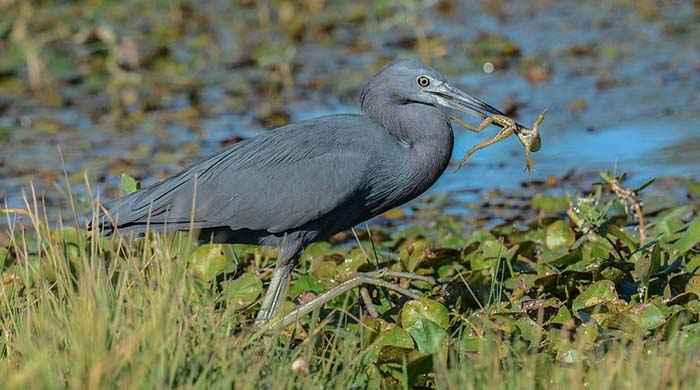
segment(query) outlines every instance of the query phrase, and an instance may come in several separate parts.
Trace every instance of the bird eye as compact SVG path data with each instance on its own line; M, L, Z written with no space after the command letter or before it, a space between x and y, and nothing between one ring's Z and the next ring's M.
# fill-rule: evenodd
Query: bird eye
M429 86L430 84L430 79L426 76L422 75L417 78L417 82L420 87L424 88Z

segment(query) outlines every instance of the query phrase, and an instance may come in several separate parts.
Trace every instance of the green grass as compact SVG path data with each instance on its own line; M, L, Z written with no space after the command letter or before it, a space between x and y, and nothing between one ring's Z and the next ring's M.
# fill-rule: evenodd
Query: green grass
M0 253L0 388L147 388L162 387L231 388L367 388L617 388L694 388L700 385L699 267L697 201L663 207L647 214L647 244L641 246L631 217L627 219L619 199L602 184L587 197L574 200L568 215L566 198L539 196L531 200L539 215L535 222L500 224L488 230L468 228L469 218L454 218L428 208L418 212L433 218L428 226L413 223L405 229L375 227L310 247L301 261L285 310L351 276L353 272L384 268L435 277L437 282L392 280L424 297L414 302L385 289L367 289L378 318L371 316L358 291L352 291L286 329L260 334L252 321L276 254L272 250L249 246L193 245L186 234L164 236L155 234L141 241L116 237L106 238L72 228L48 229L36 211L20 212L28 226L12 225Z
M185 234L131 240L119 236L107 239L75 228L48 228L39 205L25 211L8 213L9 231L0 231L0 388L166 388L411 388L699 388L700 307L699 182L689 182L686 201L645 199L646 240L640 240L638 222L611 189L611 177L584 196L510 195L479 204L479 216L451 217L439 207L423 207L389 227L375 225L308 248L297 270L284 311L323 292L357 272L384 268L436 278L436 283L391 279L424 297L416 302L385 289L367 288L370 304L354 289L289 328L261 335L252 322L274 263L275 251L249 246L194 245ZM355 92L368 72L386 62L386 32L405 34L405 48L392 49L392 54L416 54L456 74L489 61L499 67L530 68L538 64L506 37L491 33L458 45L439 34L429 34L436 23L447 27L457 2L441 2L427 10L418 2L241 1L201 7L199 2L182 0L167 2L120 1L66 2L9 1L0 13L0 95L27 112L74 105L109 127L110 118L121 118L114 127L117 139L128 128L143 126L147 113L178 108L183 97L191 103L174 118L182 125L195 117L211 115L200 99L210 87L222 88L226 97L215 110L247 112L262 100L272 102L254 116L267 128L287 121L286 100L329 88L334 96L348 96ZM318 45L365 57L358 69L315 79L336 63L316 60L304 47ZM69 131L60 121L36 120L39 134ZM647 17L663 16L661 5L645 1L634 7ZM484 11L504 16L507 2L483 2ZM126 168L150 178L149 163ZM0 142L20 127L0 128ZM125 168L120 165L100 172L111 175ZM694 24L675 19L667 21L687 27ZM82 181L83 171L70 176Z

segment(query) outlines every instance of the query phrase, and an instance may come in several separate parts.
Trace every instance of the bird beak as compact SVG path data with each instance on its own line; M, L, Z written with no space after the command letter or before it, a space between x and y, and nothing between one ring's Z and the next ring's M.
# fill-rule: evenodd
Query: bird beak
M499 115L506 116L502 112L481 100L469 95L457 88L453 87L446 82L442 82L426 90L437 98L438 104L448 108L478 116L483 118L493 115Z

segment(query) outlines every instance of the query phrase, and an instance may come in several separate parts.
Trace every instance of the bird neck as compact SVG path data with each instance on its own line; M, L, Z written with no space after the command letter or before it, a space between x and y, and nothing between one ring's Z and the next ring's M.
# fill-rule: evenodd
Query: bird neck
M379 124L401 143L408 146L412 146L420 144L445 144L452 139L452 129L447 115L439 109L429 105L416 103L400 104L394 101L385 101L378 96L372 96L362 102L362 112Z
M425 104L411 103L413 104L381 104L372 106L383 108L379 110L374 110L363 108L364 113L377 122L405 148L403 167L407 170L404 177L410 178L411 193L416 192L421 193L432 185L448 166L451 157L453 146L453 131L447 115L443 112L436 108Z

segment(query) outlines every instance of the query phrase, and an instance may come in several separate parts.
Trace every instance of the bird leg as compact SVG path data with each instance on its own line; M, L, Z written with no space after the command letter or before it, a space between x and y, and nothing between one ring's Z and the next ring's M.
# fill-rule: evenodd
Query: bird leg
M255 320L259 324L264 323L275 317L286 297L293 269L299 261L299 257L301 250L301 245L294 245L290 246L283 245L281 246L276 266L273 272L271 280Z
M380 287L384 287L414 299L418 299L421 297L413 292L396 285L383 280L384 277L400 277L412 279L416 279L434 282L433 278L407 273L394 272L383 269L378 271L363 273L356 273L349 279L332 288L303 305L299 306L295 310L278 320L270 322L268 328L274 328L278 327L282 328L294 323L307 314L321 307L330 301L352 289L362 285L372 285Z

